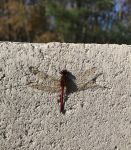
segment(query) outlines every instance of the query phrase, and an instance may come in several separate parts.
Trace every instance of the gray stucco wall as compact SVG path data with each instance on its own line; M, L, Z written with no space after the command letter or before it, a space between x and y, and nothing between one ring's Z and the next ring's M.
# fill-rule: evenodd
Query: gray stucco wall
M131 46L127 45L89 44L75 44L57 43L39 44L21 43L1 42L0 45L0 149L3 150L131 150L131 91L130 93L131 85L130 83L131 79ZM92 87L86 90L72 93L68 95L67 100L65 103L65 114L60 113L58 99L59 101L59 93L54 94L41 90L34 89L27 85L30 81L34 81L38 80L36 76L30 72L30 66L35 67L49 75L53 76L55 78L59 77L59 71L63 69L67 69L74 75L79 74L79 77L87 70L95 66L96 70L95 75L102 74L95 81L99 88L94 88ZM91 81L94 75L89 75L86 79ZM108 88L100 88L100 86L106 87Z

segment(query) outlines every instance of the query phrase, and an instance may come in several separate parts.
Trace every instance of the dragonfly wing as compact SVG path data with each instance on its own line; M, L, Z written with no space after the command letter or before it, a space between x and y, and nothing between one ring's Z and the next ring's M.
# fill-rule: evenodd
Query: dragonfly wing
M94 79L92 78L96 75L96 71L97 69L98 68L94 67L93 68L86 70L87 71L76 76L76 78L75 82L77 85L83 83L85 83L86 81L86 83L92 79Z
M32 83L27 85L29 85L29 87L40 90L48 92L55 93L60 92L61 88L60 90L60 86L49 86L41 84Z
M106 88L100 85L96 84L97 83L92 80L84 84L79 84L77 87L77 91L85 90L87 89L94 88L92 89L96 88L95 89L101 88L104 89Z
M50 76L43 72L38 70L38 68L32 67L33 66L29 67L29 71L36 76L36 81L34 82L30 82L28 85L33 88L40 90L46 91L49 92L53 92L53 93L61 91L60 90L60 82L57 78L56 80L55 78Z
M39 71L38 68L32 67L33 66L29 67L30 72L34 74L36 76L38 77L36 78L43 80L44 82L49 81L47 82L51 81L54 81L55 83L59 83L59 79L57 79L53 77L48 75L44 72L43 71Z
M79 90L77 91L84 90L91 88L106 88L99 85L96 83L96 79L101 75L102 75L102 73L98 73L97 70L97 69L98 68L94 67L88 70L83 74L79 75L77 79L76 77L76 82L77 90Z

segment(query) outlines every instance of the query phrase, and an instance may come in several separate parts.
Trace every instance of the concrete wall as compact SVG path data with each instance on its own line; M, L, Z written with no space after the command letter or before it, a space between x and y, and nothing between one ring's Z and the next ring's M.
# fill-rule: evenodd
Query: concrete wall
M130 85L131 77L131 46L127 45L89 44L75 44L57 43L39 44L21 43L1 42L0 45L0 149L3 150L131 150L131 83ZM90 81L94 81L98 88L91 87L83 91L75 92L67 96L64 108L65 110L65 114L60 113L59 108L59 93L52 93L42 90L38 90L28 86L28 82L38 82L37 74L33 74L30 70L31 65L40 71L57 78L60 78L59 70L66 69L78 78L83 75L85 71L94 67L96 68L95 72L88 74L86 80ZM91 80L95 78L97 80Z

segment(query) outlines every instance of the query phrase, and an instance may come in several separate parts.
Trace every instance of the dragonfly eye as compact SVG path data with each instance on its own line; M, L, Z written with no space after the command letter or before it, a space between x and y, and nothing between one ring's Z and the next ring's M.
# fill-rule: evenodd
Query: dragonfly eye
M67 70L64 70L60 71L61 76L62 75L64 75L68 74L68 71Z

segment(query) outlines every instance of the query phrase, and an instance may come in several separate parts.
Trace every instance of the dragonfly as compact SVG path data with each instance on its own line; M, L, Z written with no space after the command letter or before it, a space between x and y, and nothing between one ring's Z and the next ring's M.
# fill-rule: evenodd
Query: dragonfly
M107 88L96 83L96 79L101 75L103 74L101 73L96 73L97 69L96 67L93 67L89 69L83 73L81 73L75 76L70 72L68 70L64 70L60 71L60 78L55 78L43 72L38 70L39 69L32 66L29 67L30 72L36 76L37 80L38 81L32 82L31 81L28 85L33 88L36 89L46 91L46 92L57 93L59 92L60 94L60 113L63 113L64 111L64 94L68 95L69 94L78 91L85 90L91 88Z

